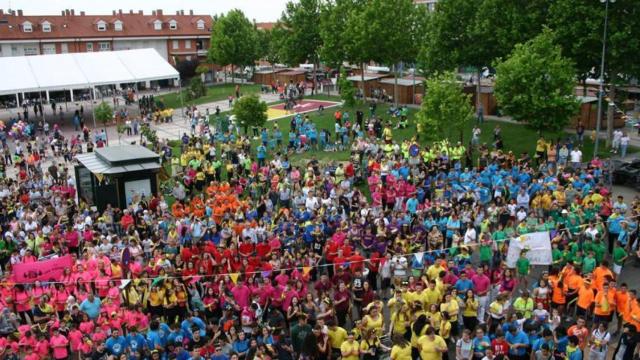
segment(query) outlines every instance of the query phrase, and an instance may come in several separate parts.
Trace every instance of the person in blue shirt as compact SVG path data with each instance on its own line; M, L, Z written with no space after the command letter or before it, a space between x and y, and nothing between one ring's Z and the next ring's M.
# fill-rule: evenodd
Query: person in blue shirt
M144 336L137 332L137 328L133 327L129 329L129 332L125 339L127 348L133 352L137 351L142 352L147 345Z
M486 354L487 349L491 348L491 341L488 336L484 334L484 330L480 327L478 327L475 332L475 336L473 339L473 346L474 358L483 358Z
M182 321L181 326L182 331L191 339L192 337L192 330L195 326L199 332L201 337L206 337L206 325L203 320L198 317L191 314L191 316L186 319Z
M80 304L80 310L88 315L89 319L96 320L100 314L101 304L101 300L92 293L90 293L86 299Z
M111 337L107 339L105 344L107 349L108 353L117 357L124 353L127 347L127 342L124 337L120 335L119 329L115 328L112 330Z
M155 350L162 350L166 345L168 336L171 331L169 327L164 323L159 323L156 319L150 323L148 332L146 336L147 340L147 344L150 349Z
M416 214L418 205L419 204L417 199L415 195L413 196L407 200L406 206L406 210L411 214Z
M238 335L238 338L234 341L232 345L233 351L237 353L240 357L244 357L249 349L249 341L245 336L244 332L240 332Z
M580 342L577 336L573 335L568 337L568 339L569 345L567 346L566 353L566 359L569 360L582 360L583 358L583 354L581 349L579 346L579 342Z
M468 277L466 272L461 272L460 277L456 282L454 286L454 288L458 291L458 295L460 298L464 297L468 289L469 290L473 290L473 283Z
M265 165L265 161L267 149L266 148L264 145L259 145L257 148L257 157L259 166L262 167Z
M524 360L526 357L527 349L529 346L529 340L527 335L523 331L512 325L507 333L504 339L510 344L509 355L510 359L518 360L520 359Z

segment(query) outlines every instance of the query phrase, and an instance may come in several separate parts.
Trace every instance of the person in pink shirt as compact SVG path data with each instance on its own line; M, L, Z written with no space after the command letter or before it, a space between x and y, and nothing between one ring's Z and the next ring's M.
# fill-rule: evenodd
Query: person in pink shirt
M241 279L238 278L237 285L232 288L231 292L237 304L241 309L248 306L249 304L251 292L250 290L244 283Z
M491 281L489 277L484 273L484 269L482 267L478 267L477 272L471 278L474 288L475 293L478 298L478 313L477 318L480 323L483 324L488 303L489 295L491 288Z
M71 330L68 335L68 340L69 338L71 352L75 353L79 352L83 337L83 332L78 329L75 325L76 324L72 324Z
M38 353L34 351L35 349L31 347L26 347L25 350L24 360L38 360L40 359L40 355L38 355Z
M50 345L49 341L45 338L45 335L41 333L42 334L38 334L37 338L37 342L34 348L34 353L38 355L39 359L46 359L48 356L50 352Z
M53 328L53 334L50 339L50 345L53 351L53 358L57 360L60 359L67 359L69 354L68 349L68 345L69 341L65 336L61 334L58 328Z
M289 281L289 277L286 273L285 270L281 270L279 274L275 277L276 283L280 286L285 286Z

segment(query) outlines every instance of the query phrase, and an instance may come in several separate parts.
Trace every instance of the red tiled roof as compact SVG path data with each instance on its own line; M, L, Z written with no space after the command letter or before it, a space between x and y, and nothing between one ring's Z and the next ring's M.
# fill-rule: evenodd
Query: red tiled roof
M116 15L71 15L67 16L57 15L35 16L24 16L5 14L0 15L0 40L27 40L71 38L112 37L129 37L178 36L194 36L209 35L212 24L212 18L207 15L159 15L132 13L116 13ZM22 32L22 24L27 21L33 24L33 32ZM46 20L51 23L51 32L43 32L40 24ZM107 25L107 31L98 31L96 24L101 20L105 21ZM123 31L115 31L113 23L120 19L123 23ZM163 24L163 30L154 30L153 24L154 20L161 20ZM177 30L170 30L168 22L173 19L177 21ZM205 29L197 29L197 22L201 18L205 23Z
M276 23L274 22L258 22L260 23L256 23L256 25L257 29L262 30L272 30L274 27Z

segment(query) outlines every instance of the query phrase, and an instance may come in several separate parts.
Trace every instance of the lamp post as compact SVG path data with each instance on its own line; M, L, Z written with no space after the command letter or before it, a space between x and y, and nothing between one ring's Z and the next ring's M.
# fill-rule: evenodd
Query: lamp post
M608 11L609 3L615 3L616 0L600 0L601 3L605 3L605 17L603 35L602 48L601 61L599 81L598 100L596 130L596 135L594 147L594 157L598 155L598 151L600 136L599 138L600 133L602 117L602 101L604 93L604 71L605 65L606 43L607 34L608 18Z

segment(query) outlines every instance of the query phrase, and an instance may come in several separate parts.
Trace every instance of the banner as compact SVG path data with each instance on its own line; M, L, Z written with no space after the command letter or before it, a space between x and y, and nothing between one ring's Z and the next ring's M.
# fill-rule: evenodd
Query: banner
M553 263L551 245L549 232L534 232L536 233L525 234L510 240L506 261L507 266L513 269L522 251L526 250L526 256L532 265L549 265Z
M237 284L238 279L240 274L238 273L233 273L229 274L229 275L231 279L234 284Z
M72 258L69 254L65 256L47 260L28 263L17 264L13 266L13 272L14 280L18 283L30 283L36 281L57 281L61 279L65 268L71 268L73 264Z

